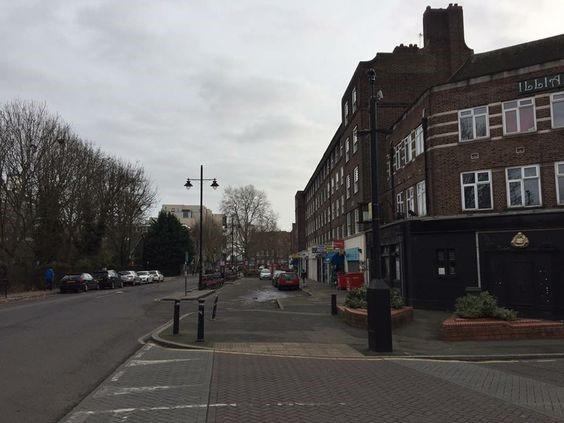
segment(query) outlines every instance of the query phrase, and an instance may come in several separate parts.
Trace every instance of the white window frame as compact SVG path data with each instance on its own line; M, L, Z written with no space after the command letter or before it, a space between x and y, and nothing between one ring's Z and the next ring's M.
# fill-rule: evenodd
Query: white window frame
M426 199L426 184L424 179L416 184L417 206L417 210L418 216L426 216L427 214Z
M403 143L404 141L405 158L405 162L406 164L410 162L411 162L412 159L410 141L410 137L408 134L408 136L404 138Z
M458 113L459 140L459 142L467 142L476 140L489 138L490 134L489 129L489 108L486 104L485 106L479 106L467 109L460 110ZM467 139L462 139L461 118L471 118L472 122L472 137ZM476 118L481 116L485 116L486 128L486 134L482 136L476 136ZM478 114L477 110L485 108L485 112Z
M492 210L494 205L492 173L491 170L477 170L479 171L460 172L460 178L461 200L462 210L466 211L485 210ZM479 206L478 197L478 185L483 185L487 183L489 185L490 197L490 207L485 208ZM474 186L474 198L475 208L466 208L465 201L464 188L468 186ZM474 174L474 182L465 184L463 177L466 174ZM478 181L478 174L482 174L487 172L488 176L488 181Z
M564 161L560 161L562 162L556 162L555 165L555 177L557 200L557 204L560 205L564 205L564 196L560 198L560 189L561 185L564 186L564 168L561 174L558 169L559 165L564 167Z
M357 92L356 87L353 87L351 95L352 101L351 99L352 107L352 113L356 113L355 112L357 109Z
M360 215L359 210L357 207L354 211L354 223L355 233L361 232L360 231L360 224L359 219L360 221Z
M354 169L353 174L353 192L354 194L358 193L359 189L359 168L357 165Z
M402 191L397 194L396 195L396 214L406 215L405 214L405 209L403 197L403 191Z
M409 218L409 211L411 211L415 214L415 205L414 186L410 187L406 190L406 207L407 215Z
M540 165L528 165L526 166L518 166L507 168L505 173L506 179L507 204L508 208L528 208L541 207L543 203L542 202L542 191L540 173ZM524 182L527 179L534 179L537 178L537 182L539 197L539 204L525 205L525 201ZM510 183L514 183L520 180L521 196L521 204L517 205L511 205L510 190ZM515 169L521 169L521 178L518 180L509 180L508 174L510 170ZM525 169L529 169L534 167L536 171L536 176L524 176Z
M406 147L405 140L401 140L403 141L399 144L400 156L400 168L405 166L407 162L406 159Z
M348 122L348 120L349 110L348 101L345 101L344 106L344 110L343 115L344 113L344 120L345 126Z
M352 153L355 154L358 150L358 129L356 125L353 129L352 134Z
M351 194L351 175L349 174L347 174L346 179L346 198L349 199Z
M529 97L531 98L518 99L507 101L502 103L502 110L503 132L504 135L511 135L523 133L529 133L536 132L537 128L536 110L535 97ZM521 131L520 124L520 113L521 108L527 107L531 105L532 104L533 114L534 127L529 131L525 132ZM506 112L512 111L516 110L516 116L517 132L507 132L506 127ZM518 106L510 108L506 108L506 105L515 101ZM531 104L522 104L530 101Z
M424 151L424 141L423 126L419 125L415 130L416 155L417 156L423 153Z
M350 159L350 142L349 138L346 138L345 143L345 162L348 162Z
M555 126L554 117L555 116L554 109L554 104L557 103L562 104L562 107L564 107L564 92L557 92L559 93L555 93L551 94L551 128L555 129L560 128L564 128L564 124L561 126Z
M344 183L344 168L342 165L340 172L341 176L340 174L341 182L341 187Z

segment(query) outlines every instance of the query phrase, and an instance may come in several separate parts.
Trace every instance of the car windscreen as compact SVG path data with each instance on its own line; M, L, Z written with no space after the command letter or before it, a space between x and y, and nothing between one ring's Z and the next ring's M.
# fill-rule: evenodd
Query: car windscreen
M286 273L283 275L286 280L292 280L297 279L297 275L294 273Z

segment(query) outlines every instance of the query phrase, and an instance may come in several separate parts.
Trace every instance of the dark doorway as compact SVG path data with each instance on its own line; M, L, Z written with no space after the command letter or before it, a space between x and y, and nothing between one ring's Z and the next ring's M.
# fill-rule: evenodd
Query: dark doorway
M553 252L529 250L523 251L508 250L510 251L492 251L486 253L484 276L482 283L483 288L497 297L499 305L517 310L521 316L532 316L548 318L555 317L556 313L555 305L554 285L558 282L554 280L555 275L553 271Z

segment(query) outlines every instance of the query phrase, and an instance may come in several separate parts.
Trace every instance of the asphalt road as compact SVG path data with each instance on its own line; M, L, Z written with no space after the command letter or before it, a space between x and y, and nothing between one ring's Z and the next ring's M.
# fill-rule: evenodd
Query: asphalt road
M0 305L0 404L1 421L12 422L56 422L79 402L140 347L140 339L172 317L172 303L157 300L175 293L184 292L184 278L168 278L164 283L139 286L113 290L91 291L79 294L59 294L45 299ZM194 288L196 279L190 279L189 286Z

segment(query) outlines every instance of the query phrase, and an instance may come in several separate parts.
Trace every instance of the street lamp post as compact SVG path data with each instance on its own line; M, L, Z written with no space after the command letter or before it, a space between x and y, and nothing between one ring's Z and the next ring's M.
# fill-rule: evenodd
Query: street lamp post
M370 279L367 290L367 314L369 350L380 352L392 352L391 318L390 307L390 291L388 286L382 278L381 267L380 227L379 194L378 184L379 180L378 167L379 163L378 144L376 121L376 114L377 100L383 97L381 92L375 93L376 72L372 69L368 69L368 75L371 86L370 109L370 146L372 214L372 244L370 262Z
M203 289L202 277L203 275L203 250L202 246L203 238L203 181L212 181L212 184L210 185L215 191L219 186L215 178L209 179L203 179L203 165L201 165L199 182L200 180L200 220L199 224L200 228L199 239L199 271L198 288L199 290ZM193 186L189 177L184 185L188 190Z

